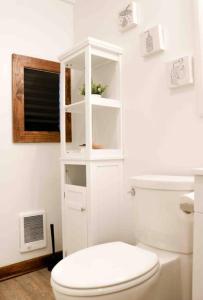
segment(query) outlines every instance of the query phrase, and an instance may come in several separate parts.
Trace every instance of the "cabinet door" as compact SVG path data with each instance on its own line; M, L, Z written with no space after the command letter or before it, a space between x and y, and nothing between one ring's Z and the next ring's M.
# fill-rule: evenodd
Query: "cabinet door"
M64 225L63 231L64 229L64 252L66 256L74 252L87 247L87 223L86 200L86 188L84 187L69 185L65 185L65 197L64 210L65 210L63 214L64 218Z
M122 194L122 162L96 162L92 163L91 178L91 200L90 206L91 218L89 221L89 231L91 232L91 236L89 236L89 244L95 244L99 243L115 241L119 240L120 236L120 205Z

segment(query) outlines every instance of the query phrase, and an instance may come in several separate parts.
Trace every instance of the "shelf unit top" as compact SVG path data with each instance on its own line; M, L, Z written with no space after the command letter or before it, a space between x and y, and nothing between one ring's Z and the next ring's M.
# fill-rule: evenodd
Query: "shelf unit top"
M65 60L69 57L76 53L80 52L80 51L85 49L87 46L91 46L99 49L111 52L115 54L122 55L123 53L123 52L122 48L110 43L97 39L90 37L87 38L87 39L71 48L71 50L65 52L61 55L59 57L59 61L61 62Z
M118 61L118 60L120 56L123 52L122 48L106 42L89 37L86 40L72 48L72 49L64 53L60 56L59 57L59 61L66 64L69 67L81 70L85 68L85 49L89 46L91 46L92 62L92 66L95 67L106 64L106 63L114 61Z

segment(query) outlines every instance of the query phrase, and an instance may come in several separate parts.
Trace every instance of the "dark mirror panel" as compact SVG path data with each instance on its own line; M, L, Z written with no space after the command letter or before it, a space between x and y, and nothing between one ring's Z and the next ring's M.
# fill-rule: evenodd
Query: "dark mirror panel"
M59 74L55 73L36 70L32 69L24 68L24 125L25 131L54 131L59 132Z

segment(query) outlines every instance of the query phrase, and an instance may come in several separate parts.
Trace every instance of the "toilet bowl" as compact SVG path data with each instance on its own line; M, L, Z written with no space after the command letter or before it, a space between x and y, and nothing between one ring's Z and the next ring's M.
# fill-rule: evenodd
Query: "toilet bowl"
M187 192L191 192L193 188L193 177L167 177L145 176L133 178L133 185L136 189L138 197L135 201L135 217L136 215L135 230L138 243L134 245L130 245L122 242L114 242L93 246L79 251L70 255L57 264L53 270L51 276L51 283L56 300L85 300L89 299L94 300L191 300L192 252L192 241L191 230L193 222L192 214L184 214L180 209L179 203L181 196ZM158 221L157 219L158 214L160 216Z
M56 298L60 300L64 299L87 299L89 296L92 299L116 299L126 299L125 295L135 294L133 289L137 289L136 293L137 297L131 298L137 300L141 299L148 289L156 280L159 275L160 267L158 256L154 253L136 246L129 245L121 242L115 242L95 246L79 251L63 260L55 267L52 273L51 282Z
M119 300L123 299L130 300L157 300L161 299L168 300L181 300L181 294L180 289L182 276L180 267L181 261L181 255L147 247L141 244L134 246L120 242L114 242L91 247L71 255L60 262L54 269L52 273L51 280L52 287L57 300L81 300L85 299L100 300ZM188 263L187 272L191 272L191 263Z

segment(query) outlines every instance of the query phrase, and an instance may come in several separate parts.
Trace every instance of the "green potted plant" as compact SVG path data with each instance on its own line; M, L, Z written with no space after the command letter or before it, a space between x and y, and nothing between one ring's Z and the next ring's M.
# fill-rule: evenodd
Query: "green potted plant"
M107 87L106 85L103 85L99 83L94 83L96 82L92 81L91 90L92 95L96 95L100 97L102 96L105 91ZM80 94L83 96L85 96L85 84L83 84L83 85L80 89Z

